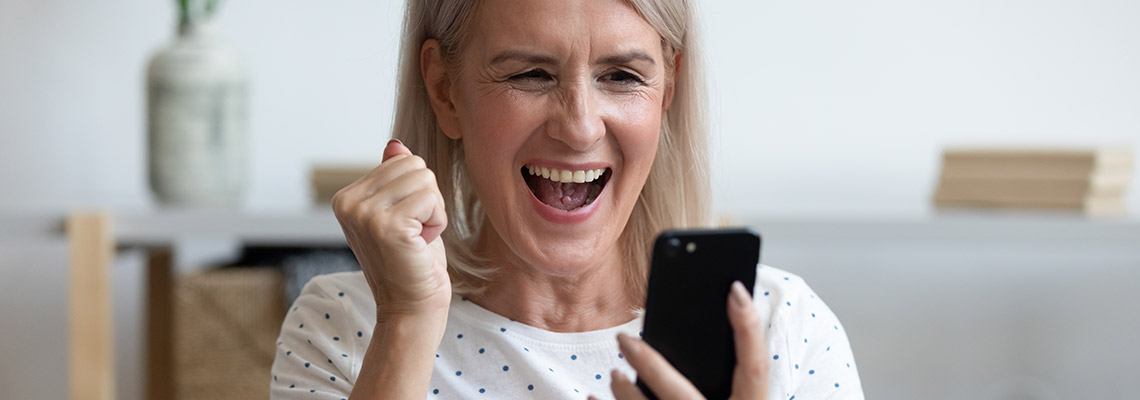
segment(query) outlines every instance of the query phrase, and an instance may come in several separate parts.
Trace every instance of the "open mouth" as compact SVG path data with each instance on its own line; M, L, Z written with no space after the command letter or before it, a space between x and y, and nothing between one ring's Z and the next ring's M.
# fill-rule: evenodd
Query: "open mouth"
M612 169L606 168L587 170L564 170L546 167L530 166L523 166L520 171L528 187L537 200L549 206L564 211L568 211L589 205L595 200L602 191L612 175Z

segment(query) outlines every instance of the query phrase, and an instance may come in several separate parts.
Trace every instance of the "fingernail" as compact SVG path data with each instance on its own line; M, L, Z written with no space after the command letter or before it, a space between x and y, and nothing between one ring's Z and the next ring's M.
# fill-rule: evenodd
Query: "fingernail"
M744 286L740 281L734 281L731 288L731 294L730 296L735 304L740 307L745 307L749 304L751 300L746 288Z
M394 143L398 143L402 145L402 142L399 140L394 138L390 140L389 140L386 146Z
M625 375L620 372L616 369L612 369L611 372L611 380L616 382L623 383L626 381Z

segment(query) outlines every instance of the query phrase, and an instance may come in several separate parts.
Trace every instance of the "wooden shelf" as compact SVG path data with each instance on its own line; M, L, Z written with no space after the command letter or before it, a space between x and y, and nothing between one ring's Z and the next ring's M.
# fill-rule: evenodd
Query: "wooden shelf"
M1090 218L1075 215L1040 213L1011 213L956 212L952 213L900 215L794 215L772 214L736 217L736 224L750 226L771 237L800 238L932 240L1046 240L1108 241L1127 240L1140 242L1140 217ZM256 213L236 211L168 211L110 214L114 241L118 247L168 246L179 240L212 239L232 240L250 245L340 246L345 244L342 231L331 210L311 210L298 212ZM65 218L59 216L33 215L29 216L0 216L0 239L19 240L34 237L61 237Z
M345 245L344 234L331 211L316 211L287 214L262 214L235 212L177 212L137 214L122 214L115 217L114 236L119 246L166 246L178 240L202 238L235 240L250 245L289 245L334 246Z
M755 228L767 237L793 240L806 238L817 239L826 238L830 239L928 241L938 240L1047 241L1096 241L1105 242L1128 241L1140 244L1140 220L1133 218L1103 219L1061 214L1015 213L948 213L931 215L885 216L762 216L740 219L741 223Z

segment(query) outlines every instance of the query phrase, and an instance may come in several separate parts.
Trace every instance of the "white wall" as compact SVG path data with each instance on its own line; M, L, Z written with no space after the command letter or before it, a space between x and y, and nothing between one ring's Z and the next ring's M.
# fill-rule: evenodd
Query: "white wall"
M1140 143L1140 2L1130 0L790 1L717 1L701 2L711 85L711 117L716 135L716 195L721 210L738 215L785 214L830 215L916 213L926 210L941 144L971 142ZM151 207L145 183L142 77L148 55L173 35L173 1L126 1L0 0L0 189L0 214L54 213L77 207L99 206L130 210ZM223 30L244 55L253 77L251 180L248 207L259 211L307 208L306 170L311 160L375 160L388 133L401 5L396 1L301 2L260 0L227 2L222 9ZM66 389L57 384L66 363L62 347L64 256L57 241L35 244L0 242L0 329L6 337L0 349L0 398L60 398ZM116 273L120 365L137 372L138 262L123 261ZM137 382L120 377L125 399L138 397ZM843 287L825 274L813 274L826 287ZM1140 196L1132 190L1130 208L1140 211Z
M925 210L937 175L940 146L949 143L1140 143L1140 19L1140 2L1125 0L976 0L954 1L870 0L862 1L796 1L702 2L708 39L714 125L720 139L717 195L724 209L741 213L773 212L818 213L904 213ZM1129 205L1140 210L1140 197L1133 191ZM1131 186L1140 186L1138 175Z

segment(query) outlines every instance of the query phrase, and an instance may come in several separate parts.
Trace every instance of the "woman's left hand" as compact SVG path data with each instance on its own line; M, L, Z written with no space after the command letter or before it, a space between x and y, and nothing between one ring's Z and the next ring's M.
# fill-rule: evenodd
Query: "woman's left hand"
M760 318L743 284L736 282L732 285L728 301L728 314L734 333L737 364L733 374L732 400L764 399L767 391L768 368L766 342ZM660 400L681 399L700 399L704 396L659 353L642 340L621 333L618 339L620 348L637 375ZM637 386L616 369L611 372L611 390L617 400L646 399Z

